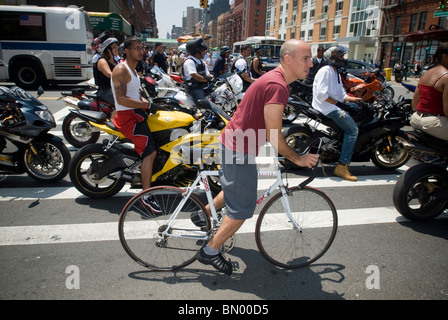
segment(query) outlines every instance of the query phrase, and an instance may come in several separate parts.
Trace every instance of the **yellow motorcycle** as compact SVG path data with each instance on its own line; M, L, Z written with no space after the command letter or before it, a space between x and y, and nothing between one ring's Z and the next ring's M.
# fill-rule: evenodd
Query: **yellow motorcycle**
M151 186L164 185L185 186L197 176L198 160L203 162L210 170L217 169L217 165L214 160L218 153L219 137L230 119L228 115L213 103L207 100L202 100L197 103L197 109L178 111L174 109L158 108L157 112L149 116L147 120L157 146L157 155L154 165ZM102 144L98 143L87 145L77 151L71 160L69 173L71 181L80 192L87 196L97 198L104 198L113 196L121 190L127 182L131 183L131 188L141 188L141 157L135 152L132 144L119 131L104 113L92 111L72 110L80 117L87 121L93 126L111 135L112 139L105 139ZM218 193L220 189L219 180L208 180L213 192Z

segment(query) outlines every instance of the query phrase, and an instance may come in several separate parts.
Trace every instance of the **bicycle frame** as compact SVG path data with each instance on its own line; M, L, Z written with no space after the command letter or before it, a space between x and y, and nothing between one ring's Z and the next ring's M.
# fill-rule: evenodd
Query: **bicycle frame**
M168 229L167 227L162 233L163 238L167 236L189 238L200 240L207 240L208 237L205 231L190 231L199 235L197 236L181 234L183 235L175 235L169 232L173 230L172 226L179 213L201 180L204 184L207 200L210 206L212 222L213 227L218 227L220 223L216 209L213 203L213 197L208 182L207 177L212 176L219 176L219 171L210 171L200 170L200 171L194 182L189 186L185 195L167 222ZM291 211L287 197L288 193L287 186L284 185L281 172L279 169L274 171L258 171L258 176L274 176L276 180L258 199L256 203L257 207L274 192L275 189L280 188L282 195L284 209L288 217L292 222L295 228L300 232L302 232L302 230L293 217Z

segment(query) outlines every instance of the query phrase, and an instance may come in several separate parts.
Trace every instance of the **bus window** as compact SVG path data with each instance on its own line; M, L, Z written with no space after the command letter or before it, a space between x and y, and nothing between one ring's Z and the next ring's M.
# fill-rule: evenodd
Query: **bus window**
M45 18L44 14L36 13L26 13L4 12L0 12L0 21L2 21L2 31L0 34L0 40L12 40L35 41L46 41L45 22Z

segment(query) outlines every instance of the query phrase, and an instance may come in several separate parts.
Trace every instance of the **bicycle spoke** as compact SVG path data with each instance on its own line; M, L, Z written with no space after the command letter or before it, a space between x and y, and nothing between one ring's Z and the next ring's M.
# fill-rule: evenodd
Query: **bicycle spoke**
M155 187L142 192L131 199L121 213L119 221L119 230L120 240L126 252L136 261L145 267L157 270L175 270L189 264L195 260L196 254L205 242L202 238L206 237L209 226L208 221L203 231L191 221L190 214L195 211L205 210L199 200L192 196L188 199L173 222L169 221L184 196L184 190L173 187ZM152 196L159 206L162 212L154 212L142 202L143 197Z
M261 211L257 222L256 233L257 245L262 255L270 262L278 266L285 268L296 268L308 265L320 258L329 248L335 236L337 227L337 213L331 201L325 194L318 190L307 187L302 189L296 188L291 188L291 193L287 197L291 211L291 216L300 228L301 232L294 226L294 224L285 212L283 204L283 198L281 192L274 196Z

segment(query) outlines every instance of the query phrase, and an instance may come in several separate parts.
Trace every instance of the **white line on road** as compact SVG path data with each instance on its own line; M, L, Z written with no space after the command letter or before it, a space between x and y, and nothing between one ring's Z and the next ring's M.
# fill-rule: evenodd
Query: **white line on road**
M58 225L20 226L0 227L0 246L17 245L29 245L59 243L71 243L101 241L113 241L118 240L118 222L108 222L106 223L72 224ZM394 208L386 207L372 208L342 210L338 210L339 226L368 224L373 223L389 223L407 220L398 214ZM257 220L257 216L246 221L238 233L253 233L255 229L255 225Z
M4 188L0 189L0 202L10 201L33 200L41 199L42 200L51 200L74 199L81 197L85 197L74 187L36 187L34 188ZM399 174L392 174L394 175L364 176L358 176L358 182L351 182L343 180L337 177L318 177L309 185L316 188L335 187L354 187L367 186L390 185L395 184ZM129 183L115 196L128 196L133 195L142 190L139 189L131 189ZM274 180L272 179L260 179L258 182L258 190L263 191L273 184ZM298 184L304 181L306 177L304 178L289 178L284 180L290 187Z

